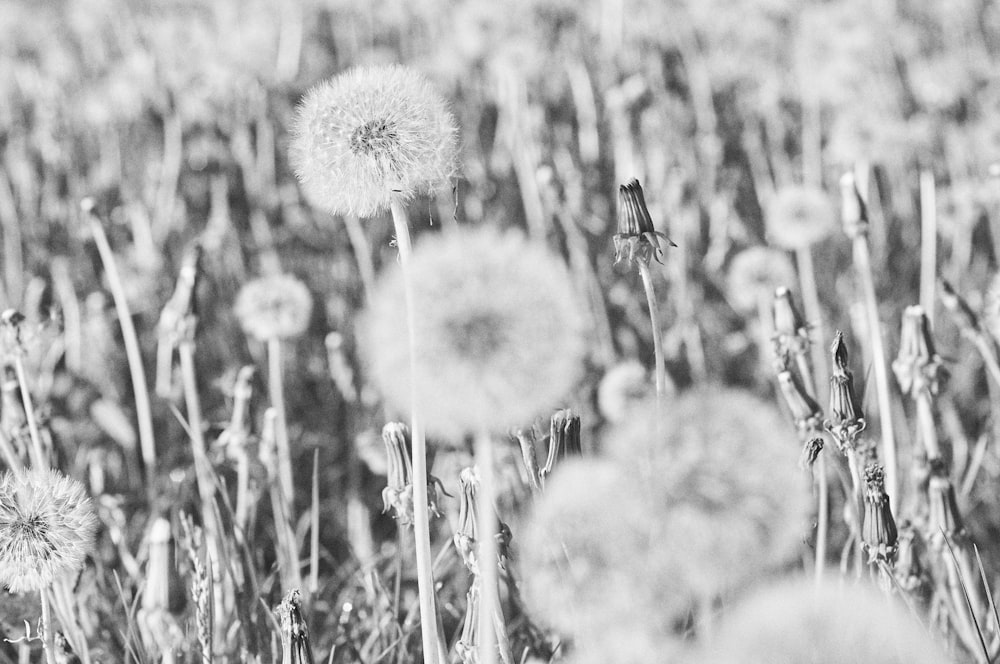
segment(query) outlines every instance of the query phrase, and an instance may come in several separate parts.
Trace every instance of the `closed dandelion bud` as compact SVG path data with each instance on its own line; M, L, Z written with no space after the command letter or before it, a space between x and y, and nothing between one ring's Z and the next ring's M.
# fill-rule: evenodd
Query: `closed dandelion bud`
M155 647L157 653L168 653L183 646L185 641L184 631L177 617L185 605L185 589L176 567L174 540L171 533L170 522L164 518L156 518L148 537L149 557L146 568L146 584L138 617L144 640Z
M777 191L767 210L766 224L769 241L782 248L792 250L807 248L832 234L837 224L836 213L827 196L820 188L806 186L788 186Z
M556 463L569 455L578 456L582 454L581 430L581 421L579 416L573 414L571 410L565 409L556 412L551 418L547 461L540 474L543 479L550 475Z
M812 467L818 458L824 446L824 440L820 437L815 437L809 439L804 443L799 463L800 468L806 469Z
M383 513L393 510L395 518L404 526L413 522L413 499L412 470L409 447L409 428L401 423L388 423L383 427L382 435L387 457L387 486L382 490Z
M727 281L729 300L736 309L742 312L756 312L761 302L771 298L777 288L796 281L796 276L793 266L785 252L765 247L751 247L741 252L734 257L730 266Z
M884 487L884 471L881 465L871 464L865 470L865 485L863 533L863 540L869 563L883 562L893 565L897 548L897 528L890 507L889 500Z
M79 571L93 542L97 526L97 519L83 485L57 471L48 469L34 469L18 474L7 472L0 476L0 583L14 593L42 590L54 582Z
M854 447L857 436L865 429L866 422L861 413L861 406L854 389L853 376L848 368L848 355L842 333L837 330L831 349L833 360L833 366L830 382L830 399L829 416L824 422L824 428L833 435L841 451L845 453Z
M868 664L938 664L952 660L937 643L930 632L916 621L903 606L868 587L827 581L818 585L814 579L802 579L766 588L738 604L730 607L698 661L707 664L843 664L847 662L864 662Z
M808 332L808 326L795 304L791 293L787 287L779 286L774 293L774 302L773 306L775 335L774 339L776 354L780 358L798 355L807 352L811 343Z
M460 484L461 488L459 521L454 537L455 546L462 558L467 568L474 573L478 573L478 554L477 547L478 537L477 533L478 511L476 497L479 481L475 470L471 468L464 468L460 474Z
M282 643L282 664L313 664L314 661L310 644L308 628L302 614L300 593L299 589L292 589L278 606L276 612L279 623Z
M525 471L527 475L529 485L533 491L539 491L541 488L540 483L540 471L538 467L535 448L535 435L533 430L518 430L512 434L518 442L520 448Z
M660 262L663 246L676 246L666 235L655 230L646 204L641 186L637 179L632 179L626 184L620 185L619 189L617 233L613 237L616 263L624 259L630 262L649 264L651 258Z
M857 187L854 173L848 172L843 174L840 180L842 209L841 213L843 228L848 237L852 239L867 235L869 225L867 207Z
M252 280L243 286L238 295L233 310L245 334L263 342L273 339L286 339L300 336L308 327L312 312L313 303L311 294L305 284L293 276L285 274L279 274Z
M941 301L947 311L958 328L965 334L975 334L979 329L979 318L965 300L954 289L950 282L944 279L940 279L939 283L941 287L939 292Z
M431 236L416 245L410 264L414 288L415 336L420 345L413 359L421 381L416 392L428 432L444 439L475 431L501 432L532 419L566 397L579 375L584 348L582 312L586 309L580 304L561 259L517 233L500 233L487 227ZM391 407L406 412L411 406L410 349L407 335L399 333L406 306L401 272L389 269L374 294L367 315L367 333L360 335L372 377Z
M929 510L928 529L932 541L939 541L942 535L952 538L965 535L964 523L958 508L956 496L953 484L947 477L932 471L928 484L928 496Z
M822 412L819 406L805 389L798 375L789 370L783 370L778 373L777 377L780 390L791 412L795 425L801 436L805 436L809 432L818 430L822 422Z
M921 306L910 306L904 311L901 331L900 346L897 357L891 364L902 392L913 397L924 391L931 395L937 394L943 370L941 359L936 353L927 318Z
M898 540L898 546L894 570L894 575L902 588L908 592L912 592L921 586L924 581L924 573L921 561L922 543L916 531L909 522L904 521L899 525Z
M312 204L333 214L372 217L389 207L392 193L396 192L407 199L444 185L454 172L457 150L457 128L444 100L419 73L402 66L392 65L353 68L310 90L300 103L292 127L291 162L305 194Z

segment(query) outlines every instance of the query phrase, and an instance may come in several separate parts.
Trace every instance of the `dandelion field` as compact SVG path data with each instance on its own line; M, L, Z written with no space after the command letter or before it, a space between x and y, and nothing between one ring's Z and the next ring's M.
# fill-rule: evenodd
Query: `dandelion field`
M871 6L858 1L398 0L5 0L0 14L0 663L199 662L408 664L994 662L1000 658L1000 287L1000 13L991 2L907 0Z

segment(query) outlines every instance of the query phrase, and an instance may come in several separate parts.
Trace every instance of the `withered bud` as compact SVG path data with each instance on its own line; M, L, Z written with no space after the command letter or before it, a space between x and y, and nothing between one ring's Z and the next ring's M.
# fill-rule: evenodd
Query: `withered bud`
M404 423L390 422L383 427L382 434L387 456L387 486L382 490L383 514L392 508L396 519L404 526L412 523L414 506L413 501L412 470L410 455L409 429Z
M904 521L899 524L896 561L894 568L894 574L901 587L908 592L912 592L923 583L924 573L921 561L922 542L913 526L908 521Z
M458 526L454 535L454 544L467 568L474 573L478 573L478 554L477 550L478 536L477 528L478 520L477 495L479 484L478 474L475 469L467 467L461 471L459 479L461 490Z
M868 554L869 563L884 562L891 566L894 564L897 549L898 533L884 486L884 471L882 465L872 464L865 469L865 485L863 535L864 547Z
M787 369L778 373L777 377L780 390L791 412L794 423L800 435L804 438L809 432L819 430L822 420L822 412L816 401L809 395L797 374Z
M816 461L824 446L823 438L819 437L814 437L809 439L804 443L799 463L800 467L804 469L808 469L812 467Z
M936 396L944 369L940 357L936 352L927 317L921 306L909 306L904 312L902 321L900 347L897 357L891 364L902 392L914 398L923 391Z
M956 495L953 484L948 477L933 470L928 482L928 494L929 512L928 527L932 540L940 537L942 533L949 538L958 537L965 535L964 524L957 503Z
M950 315L956 326L965 334L976 334L980 328L979 318L968 304L965 299L961 297L953 287L950 282L943 278L939 280L940 287L939 291L941 302Z
M313 664L314 662L309 640L308 628L302 614L300 593L299 589L292 589L275 610L279 621L282 644L282 664Z
M463 664L478 664L479 627L480 613L480 580L478 575L474 580L467 594L467 604L461 636L455 647L456 652Z
M655 230L644 197L642 189L637 179L633 179L619 188L618 231L613 237L616 263L626 258L629 262L640 262L648 265L651 258L655 258L659 263L664 245L677 246L663 234Z
M546 463L540 472L540 477L544 480L551 474L557 462L568 456L578 456L582 454L581 430L581 419L569 409L562 409L553 414L550 420L550 432L548 444L548 454Z
M865 428L866 422L861 413L861 406L854 389L853 376L848 367L848 353L842 334L838 329L831 347L833 366L830 382L830 395L829 416L824 422L824 428L834 436L838 446L843 453L854 447L856 438Z
M515 431L511 434L517 441L519 445L523 462L529 485L533 492L537 492L541 490L540 481L540 471L538 467L535 448L535 432L531 429L526 430L520 429Z
M867 235L869 224L867 207L858 188L854 174L850 171L843 174L840 179L842 210L842 221L845 232L849 238L853 239Z

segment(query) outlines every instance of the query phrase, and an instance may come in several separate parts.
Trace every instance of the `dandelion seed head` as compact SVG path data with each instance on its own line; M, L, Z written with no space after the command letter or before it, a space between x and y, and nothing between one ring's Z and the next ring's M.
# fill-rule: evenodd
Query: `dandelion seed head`
M80 570L95 536L97 520L84 487L78 482L53 470L32 470L19 475L7 472L0 476L0 584L17 593L44 589L56 579Z
M811 496L806 475L797 468L800 446L775 407L744 391L714 386L684 393L671 404L658 426L653 403L607 436L603 448L627 468L628 475L648 493L646 500L657 507L657 519L665 536L658 546L662 552L658 567L684 580L685 590L695 598L737 588L755 576L775 568L793 557L807 535Z
M292 126L291 161L306 196L313 204L334 214L355 214L362 217L371 217L388 208L392 192L397 190L405 199L446 184L454 172L457 152L457 128L445 101L422 75L403 66L391 65L353 68L315 87L302 99Z
M610 422L621 422L640 404L645 402L652 392L648 372L638 360L630 359L617 364L605 373L599 384L597 397L600 413Z
M479 229L429 237L415 247L411 267L415 293L418 392L428 431L445 438L476 430L504 431L558 406L577 380L584 347L581 310L562 260L518 234ZM405 326L405 301L401 272L389 271L378 285L367 314L362 348L374 381L389 404L401 413L410 409L409 347Z
M266 341L275 338L283 339L297 337L307 330L311 315L313 303L311 294L305 284L293 276L286 274L278 274L255 279L245 284L238 294L234 308L234 312L244 332L248 335L260 341Z
M711 643L706 646L702 662L716 664L839 664L843 662L864 662L872 664L933 664L952 661L926 630L917 624L895 598L888 598L862 586L837 585L828 582L817 587L815 581L802 579L765 589L733 608L724 619Z
M779 250L758 246L746 249L735 256L731 263L727 280L729 300L735 308L743 312L754 312L764 297L768 303L779 286L787 287L796 282L796 273L786 253Z
M791 186L783 188L777 192L769 206L766 217L768 238L777 246L791 250L807 248L829 236L838 229L838 219L836 211L826 194L818 188L805 186Z

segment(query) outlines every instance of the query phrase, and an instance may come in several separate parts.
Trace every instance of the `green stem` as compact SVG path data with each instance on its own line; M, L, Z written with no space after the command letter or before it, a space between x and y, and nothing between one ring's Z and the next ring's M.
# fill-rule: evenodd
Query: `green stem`
M22 398L23 405L32 443L30 454L33 467L41 470L49 467L42 443L35 416L30 391L27 385L27 378L22 357L15 355L14 362L15 370Z
M418 382L416 355L418 347L415 331L414 289L410 268L412 253L408 217L405 206L405 198L394 192L391 197L391 209L403 280L410 358L411 424L412 461L414 504L414 531L420 618L424 661L430 664L436 662L447 664L445 653L438 653L438 642L434 584L430 543L430 531L427 488L427 458L425 437L418 400Z
M285 503L290 513L294 513L294 483L292 470L290 446L287 427L282 377L282 353L281 342L279 338L275 337L267 340L268 372L268 384L270 401L276 415L275 428L275 437L279 483L284 496Z
M47 664L56 664L55 653L55 636L52 624L51 610L48 595L48 589L42 588L40 592L42 619L41 633Z
M481 605L479 631L479 653L478 664L497 664L497 635L494 625L494 609L499 610L498 545L495 536L497 529L494 507L495 481L493 462L493 445L491 436L486 432L480 432L475 438L475 460L480 473L477 495L477 513L478 563L480 579Z
M665 362L662 344L659 309L648 264L642 261L637 261L644 288L648 306L653 334L655 371L654 370L658 409L662 411L664 401L666 394L666 383Z

